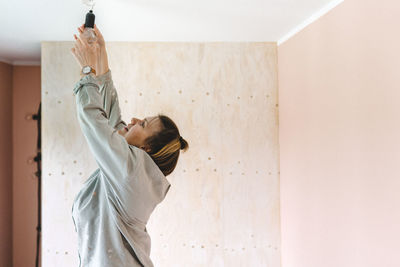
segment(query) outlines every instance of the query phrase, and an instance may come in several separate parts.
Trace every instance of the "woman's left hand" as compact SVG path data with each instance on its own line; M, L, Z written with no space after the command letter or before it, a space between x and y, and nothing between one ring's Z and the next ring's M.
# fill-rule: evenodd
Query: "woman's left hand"
M85 66L89 66L94 69L96 70L96 68L98 64L98 60L100 56L100 48L97 42L90 44L87 41L83 36L81 32L78 38L74 33L74 37L76 41L75 44L74 48L71 49L71 51L81 68Z

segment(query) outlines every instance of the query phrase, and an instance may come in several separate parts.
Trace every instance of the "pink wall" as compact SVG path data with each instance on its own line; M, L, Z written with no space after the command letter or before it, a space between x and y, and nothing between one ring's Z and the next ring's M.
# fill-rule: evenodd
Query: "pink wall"
M41 98L40 66L13 66L0 62L0 124L2 125L0 133L0 257L0 266L9 267L35 266L36 248L37 204L37 191L38 179L30 176L37 171L35 164L28 164L29 157L36 157L37 121L25 120L25 115L37 113Z
M0 134L0 266L11 266L12 262L12 177L12 156L13 152L12 141L12 66L6 63L0 62L0 123L1 127Z
M400 33L399 1L346 0L340 5L278 47L279 76L281 199L282 245L282 267L400 267L400 168L400 126L399 122L400 106Z
M34 266L36 257L36 231L38 211L37 206L37 200L38 180L36 176L31 177L37 170L36 162L29 164L28 159L36 156L37 136L37 121L24 119L26 115L37 113L41 99L41 70L40 66L14 66L13 69L13 252L13 257L14 267Z

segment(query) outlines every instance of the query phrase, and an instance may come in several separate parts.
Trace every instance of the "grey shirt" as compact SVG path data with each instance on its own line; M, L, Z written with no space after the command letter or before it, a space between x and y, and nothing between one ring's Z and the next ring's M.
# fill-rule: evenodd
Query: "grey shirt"
M171 185L159 168L148 154L143 150L127 143L126 139L116 132L127 124L121 120L121 114L116 90L112 83L111 71L108 72L100 76L86 75L76 84L73 91L75 96L78 121L90 149L99 167L85 182L81 190L75 197L72 208L72 217L78 237L78 248L80 263L79 267L106 267L141 266L150 267L154 266L150 258L151 240L146 228L147 223L151 214L155 208L165 197Z

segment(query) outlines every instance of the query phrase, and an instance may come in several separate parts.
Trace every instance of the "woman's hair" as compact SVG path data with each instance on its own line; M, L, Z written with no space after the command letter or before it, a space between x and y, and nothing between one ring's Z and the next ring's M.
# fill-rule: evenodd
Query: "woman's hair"
M180 149L185 151L189 148L187 141L181 138L179 131L175 123L168 117L158 113L158 117L161 123L161 130L157 133L150 137L146 138L145 143L148 144L151 150L150 150L149 154L166 177L175 169L180 153Z

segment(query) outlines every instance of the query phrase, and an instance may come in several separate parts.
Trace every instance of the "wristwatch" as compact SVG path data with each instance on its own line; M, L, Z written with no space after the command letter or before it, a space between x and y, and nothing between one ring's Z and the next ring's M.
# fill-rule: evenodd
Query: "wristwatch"
M86 75L92 73L94 73L96 76L96 72L95 69L94 69L89 66L84 66L82 69L82 73Z

